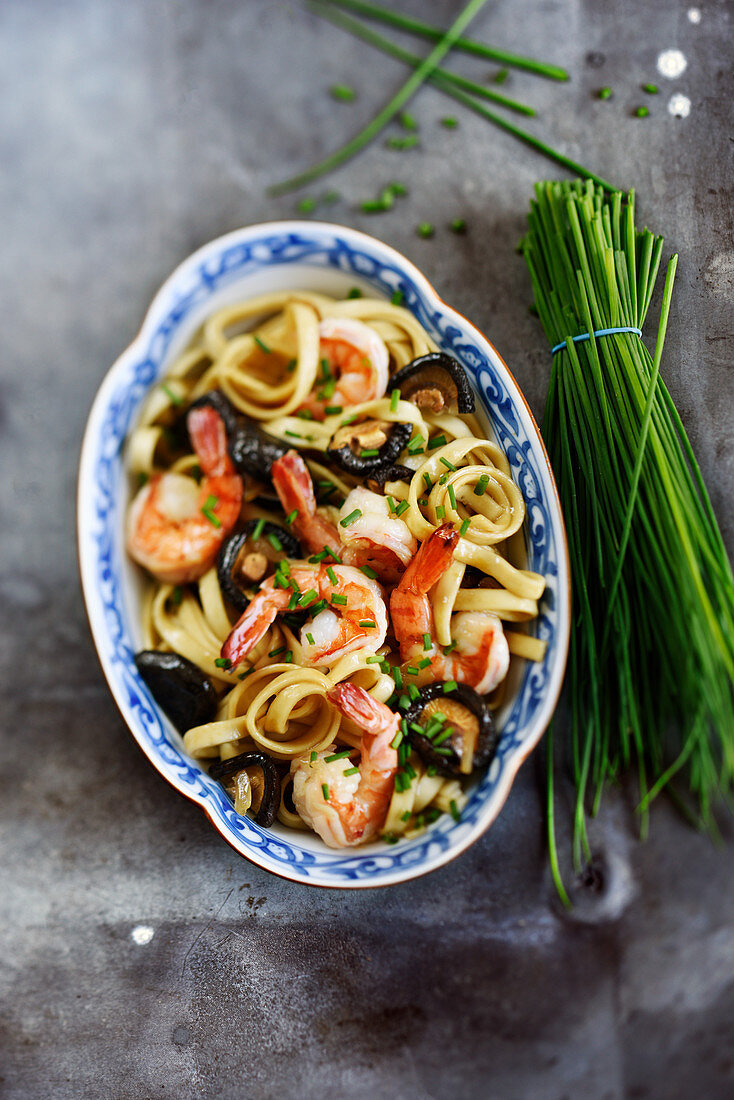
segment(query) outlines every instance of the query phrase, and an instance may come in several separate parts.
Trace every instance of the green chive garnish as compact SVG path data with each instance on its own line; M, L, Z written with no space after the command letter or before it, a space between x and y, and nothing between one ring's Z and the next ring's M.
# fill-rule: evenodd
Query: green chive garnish
M392 748L397 749L400 745L403 739L403 733L399 730L394 737L390 744Z
M410 684L407 689L410 697L413 702L418 699L420 694L416 685Z
M286 647L287 646L283 645L269 652L267 656L271 658L277 656L286 651Z
M337 586L338 580L332 566L328 566L326 572L327 570L327 575L332 585Z
M340 526L345 528L349 526L362 516L362 512L360 509L356 509L344 518L340 520Z
M412 148L419 144L420 139L416 134L403 137L391 137L387 139L385 143L386 147L397 150L404 150Z
M325 762L329 763L344 759L350 756L350 749L346 749L330 755L325 758Z
M171 594L171 598L175 606L177 606L181 604L183 596L183 590L181 586L175 586Z
M394 413L397 411L398 404L400 400L401 395L399 389L395 389L391 392L390 403L390 411Z
M406 810L401 816L401 820L405 822L406 822L411 819L412 813L410 810Z
M318 594L316 590L311 588L300 597L298 602L300 607L307 607L318 598Z
M415 229L418 236L424 239L428 239L433 237L435 233L435 228L433 224L428 222L423 222Z
M634 112L635 116L639 118L643 118L649 116L649 109L645 106L638 106Z
M402 305L404 299L404 295L402 290L396 289L393 293L391 297L391 304L398 306Z
M391 513L395 513L397 507L395 501L389 494L386 498L388 503L389 510Z
M315 644L314 638L312 634L311 633L307 633L306 635L306 639L309 645L314 646Z
M454 472L456 471L456 466L443 456L440 459L440 461L449 471Z
M331 603L343 606L347 604L347 598L339 593L333 592L329 598Z
M239 673L238 680L243 681L247 677L255 671L254 667L251 667L240 674Z
M659 88L656 84L652 83L647 83L642 86L644 91L648 94L659 94Z
M436 513L437 519L445 519L445 508L442 504L436 507Z
M411 665L407 665L405 669L406 673L413 676L417 676L419 671L417 667Z
M264 518L259 518L256 522L252 535L253 539L256 539L260 537L263 531L266 522Z
M611 87L605 86L598 90L597 96L601 100L605 100L610 99L613 93Z
M470 524L469 517L463 521L459 530L460 536L465 537L469 528Z
M350 102L356 99L356 93L354 89L345 84L335 84L330 87L329 92L334 99L344 102Z
M267 539L276 551L282 552L283 548L282 544L277 535L273 532L269 532L266 536Z
M402 672L399 666L394 666L392 671L392 675L397 687L402 689L403 683Z
M214 664L218 667L227 670L231 668L232 663L230 658L221 657L214 660Z
M254 341L257 345L263 352L267 354L271 354L271 348L262 340L260 336L254 334Z
M458 123L457 119L453 116L444 116L441 120L441 125L448 129L453 129L457 127Z
M500 85L505 83L509 75L507 68L502 68L496 72L493 78L494 83Z
M466 219L458 217L453 219L449 226L452 232L459 235L466 233L467 227Z
M294 508L290 514L285 517L285 521L288 525L292 524L298 515L298 508Z
M327 555L332 557L336 563L341 564L341 560L337 553L329 547L325 545L325 548Z
M421 670L425 668L430 666L431 662L431 657L427 657L423 659L418 663L418 668Z
M209 495L204 505L202 506L201 511L208 521L216 528L221 528L222 524L218 517L214 514L213 510L218 503L218 497L211 495Z
M375 628L377 623L373 620L360 620L358 625L363 628Z
M345 770L341 773L346 777L360 773L359 772L359 766L353 766Z
M409 502L406 500L402 500L397 506L395 510L396 516L400 517L404 512L408 510L409 506Z
M317 760L318 754L316 750L312 750L310 756L310 762L314 762Z
M452 508L456 511L457 503L455 493L453 485L450 484L448 487L448 493Z
M177 406L183 405L183 399L177 394L165 383L161 383L160 387L172 403Z
M326 415L336 415L341 414L343 410L343 406L327 405L324 410Z
M456 690L458 685L455 680L450 680L452 681L445 682L442 687L444 694L448 694Z
M286 367L287 373L293 373L297 366L297 360L294 358L287 363Z
M321 787L322 792L324 801L328 802L329 798L329 788L327 784L323 783Z
M413 131L417 129L417 124L413 115L406 111L402 111L399 116L399 120L402 126L407 130Z
M460 813L458 809L457 804L455 800L451 800L450 804L450 808L451 814L455 821L460 821Z
M349 291L347 295L347 299L355 299L363 297L361 289L356 287L352 287Z
M329 556L329 551L325 549L318 553L313 555L308 559L309 563L314 564L320 564L325 558Z
M443 433L428 441L427 448L428 452L429 451L442 446L446 446L447 442L445 435Z
M490 479L489 475L483 474L478 480L474 490L474 495L480 496L484 494L489 483Z
M371 579L376 579L377 575L376 571L369 566L364 566L359 567L362 572L366 576Z
M379 455L379 449L375 448L372 448L361 451L360 457L365 458L374 457Z
M292 438L301 439L305 438L299 433L293 432L292 430L286 429L283 434Z
M296 208L299 212L306 213L312 212L317 207L316 199L312 197L304 197L296 203Z

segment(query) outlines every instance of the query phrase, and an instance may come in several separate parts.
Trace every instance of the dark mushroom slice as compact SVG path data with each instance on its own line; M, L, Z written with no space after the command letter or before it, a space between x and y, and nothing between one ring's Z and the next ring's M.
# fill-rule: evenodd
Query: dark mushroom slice
M211 777L223 783L227 779L235 779L238 773L245 771L249 774L250 769L257 769L260 773L257 781L250 776L252 795L251 809L256 823L267 828L273 824L280 806L281 792L280 776L274 761L264 753L259 751L249 751L211 766L209 772Z
M393 464L407 444L412 433L411 423L394 422L387 420L369 419L360 422L343 426L332 436L326 452L329 459L346 472L361 477L365 476Z
M436 682L424 686L405 714L410 742L425 762L434 766L440 774L455 776L469 775L474 771L487 765L494 755L499 737L487 701L466 684L459 684L446 691L447 683Z
M297 559L303 556L301 544L292 531L277 524L256 519L248 521L245 526L225 539L220 549L217 560L217 572L220 588L228 602L239 612L244 611L249 601L244 589L260 583L272 570L272 565L284 557Z
M463 367L452 356L436 351L417 358L397 372L389 381L388 390L400 389L401 398L433 413L439 413L446 410L463 414L474 412L475 406L474 395Z
M390 464L373 471L369 476L366 483L367 488L374 492L384 493L385 486L388 482L401 481L410 482L415 472L414 470L409 467L398 464Z
M270 471L273 463L285 455L291 449L290 445L265 432L252 422L240 416L232 433L228 433L229 443L229 454L239 474L248 475L265 484L271 480Z
M149 688L155 700L180 732L184 732L196 726L204 724L214 719L217 705L217 693L211 681L195 664L176 652L165 653L152 650L144 650L135 655L135 664L142 678Z

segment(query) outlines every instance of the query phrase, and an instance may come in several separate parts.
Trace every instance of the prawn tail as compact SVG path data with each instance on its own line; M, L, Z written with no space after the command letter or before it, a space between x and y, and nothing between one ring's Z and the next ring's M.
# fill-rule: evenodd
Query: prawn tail
M204 474L208 476L219 476L233 473L233 467L227 451L227 436L224 421L217 411L210 406L200 406L191 409L187 417L187 427L192 445L197 455Z
M271 472L273 483L284 511L289 515L295 507L302 517L315 515L316 503L311 476L303 459L295 450L291 450L272 463Z
M275 608L269 609L261 609L258 614L253 614L252 603L245 611L233 628L223 644L221 650L221 657L230 660L232 668L236 667L261 639L275 619L277 612Z
M388 724L394 721L394 716L387 706L374 698L364 689L348 681L344 681L335 685L327 693L327 698L342 714L357 723L361 729L367 732L376 734L384 730Z
M400 587L425 594L440 579L449 567L453 559L453 552L459 540L459 532L449 523L445 523L434 531L421 546L407 569Z

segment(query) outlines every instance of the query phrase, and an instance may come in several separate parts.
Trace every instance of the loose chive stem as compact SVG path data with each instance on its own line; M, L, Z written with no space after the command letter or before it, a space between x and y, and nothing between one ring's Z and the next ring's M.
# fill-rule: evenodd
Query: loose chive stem
M565 69L536 59L519 56L473 40L461 37L454 44L455 49L465 52L512 67L535 73L542 76L561 81L568 81L569 75ZM437 42L442 38L443 31L439 28L373 3L362 0L329 0L330 3L367 17Z
M380 133L399 112L453 46L465 28L484 6L487 0L470 0L459 16L401 88L364 129L342 147L309 169L268 189L271 195L280 195L299 188L328 173L355 155Z
M389 55L413 68L417 68L422 62L420 55L414 54L360 23L341 13L323 9L324 5L331 6L332 0L311 0L311 9L326 20L368 43L376 46ZM441 80L448 84L527 116L533 117L536 113L532 107L487 87L441 67L436 67L435 71L426 78L428 82L436 84Z

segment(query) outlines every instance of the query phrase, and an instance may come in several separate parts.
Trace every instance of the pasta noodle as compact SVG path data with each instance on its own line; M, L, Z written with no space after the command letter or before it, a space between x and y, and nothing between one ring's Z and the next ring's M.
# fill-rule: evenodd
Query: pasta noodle
M508 660L543 660L545 645L522 627L536 618L545 580L521 564L525 505L507 459L470 408L462 412L450 381L462 368L448 361L408 310L387 301L354 296L341 301L318 293L294 291L264 295L214 312L148 398L127 446L128 469L139 486L127 520L129 552L153 577L141 605L144 650L181 661L178 675L196 679L207 701L203 711L182 718L183 746L192 756L216 767L238 807L263 815L269 774L276 775L272 816L285 828L314 829L331 845L414 835L445 812L459 816L467 798L461 782L489 750L483 740L503 697Z

